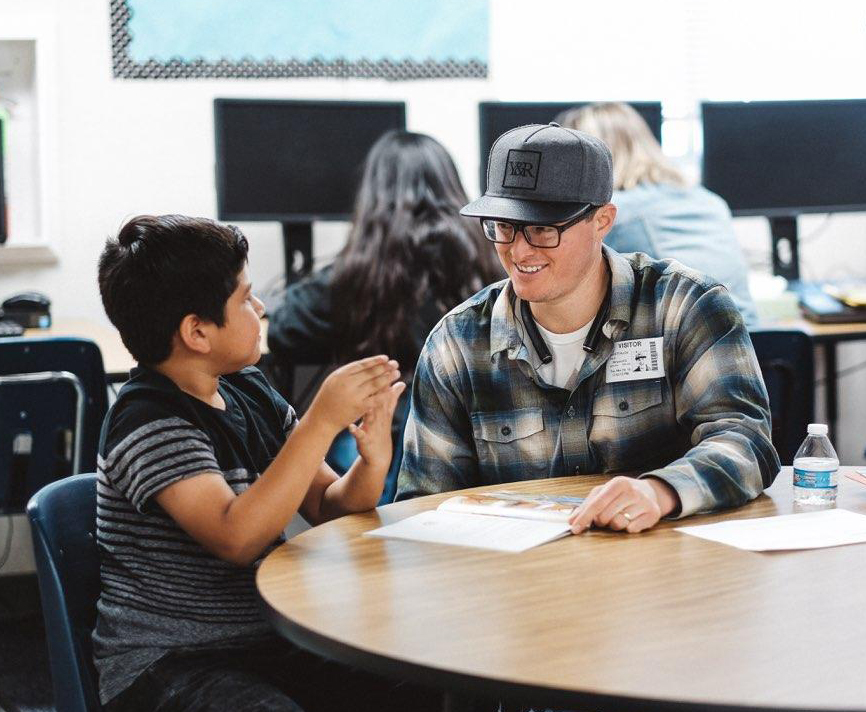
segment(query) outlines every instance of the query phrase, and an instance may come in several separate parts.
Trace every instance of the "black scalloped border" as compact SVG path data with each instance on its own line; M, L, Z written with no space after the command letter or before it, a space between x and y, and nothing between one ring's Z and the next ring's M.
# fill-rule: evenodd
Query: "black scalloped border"
M129 56L130 34L128 28L131 13L126 0L110 0L113 74L115 78L134 79L166 79L233 78L241 79L330 77L343 79L350 78L385 79L394 81L419 79L486 78L488 74L487 63L474 59L466 61L447 60L441 61L430 59L421 62L412 60L394 61L384 59L376 61L364 60L353 62L340 59L328 61L322 59L277 61L273 59L261 61L246 59L235 61L224 59L216 61L172 59L166 62L150 59L144 62L136 62Z

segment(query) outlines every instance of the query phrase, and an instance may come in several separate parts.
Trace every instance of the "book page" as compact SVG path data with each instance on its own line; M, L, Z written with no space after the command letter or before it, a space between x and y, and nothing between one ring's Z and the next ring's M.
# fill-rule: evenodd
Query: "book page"
M509 552L520 552L564 536L571 532L568 523L536 521L510 517L487 516L436 509L420 513L390 525L366 532L365 536L401 539L481 548Z
M574 510L583 502L583 498L542 494L532 495L503 491L478 494L457 495L446 500L439 505L439 510L530 519L566 523Z

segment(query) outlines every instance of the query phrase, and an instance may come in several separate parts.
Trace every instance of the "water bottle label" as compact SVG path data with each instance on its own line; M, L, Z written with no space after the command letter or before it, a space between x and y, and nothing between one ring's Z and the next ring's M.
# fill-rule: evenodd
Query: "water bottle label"
M794 471L793 484L797 487L815 489L837 489L836 470L826 470L818 471L806 470L795 468Z

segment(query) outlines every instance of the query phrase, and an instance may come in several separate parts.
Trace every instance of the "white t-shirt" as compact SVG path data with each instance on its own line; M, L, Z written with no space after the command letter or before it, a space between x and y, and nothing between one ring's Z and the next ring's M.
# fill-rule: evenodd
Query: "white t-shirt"
M591 321L577 330L572 332L560 334L551 332L536 323L539 332L549 349L553 357L550 363L540 365L536 370L540 377L548 384L569 390L573 389L578 374L586 356L583 346L587 335L592 325Z

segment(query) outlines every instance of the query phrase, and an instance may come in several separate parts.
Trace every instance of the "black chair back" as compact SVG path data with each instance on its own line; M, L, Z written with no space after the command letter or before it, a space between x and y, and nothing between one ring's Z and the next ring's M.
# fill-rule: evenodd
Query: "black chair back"
M96 474L84 474L66 478L49 484L34 495L26 507L30 522L49 653L49 659L57 712L98 712L101 708L98 696L98 679L93 662L91 636L96 618L96 605L100 590L100 566L96 538Z
M74 445L79 436L76 426L77 387L82 390L84 407L80 437L79 471L95 471L100 428L107 409L106 379L101 354L96 344L89 340L68 338L10 338L0 340L0 432L0 512L22 512L30 496L47 483L73 473ZM75 387L69 379L40 382L15 382L8 378L38 373L53 373L74 377Z
M769 395L772 429L772 440L783 465L790 465L799 446L806 436L807 425L814 420L814 392L815 386L814 352L811 338L804 332L796 330L758 330L749 332Z

